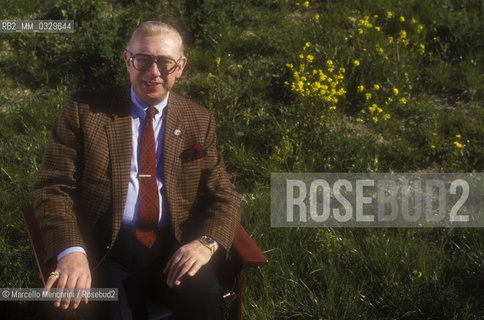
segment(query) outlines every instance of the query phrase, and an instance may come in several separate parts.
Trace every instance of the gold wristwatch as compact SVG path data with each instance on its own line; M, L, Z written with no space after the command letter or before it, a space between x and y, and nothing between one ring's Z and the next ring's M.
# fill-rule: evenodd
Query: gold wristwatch
M211 254L213 255L217 249L218 247L216 242L211 238L207 236L202 236L198 239L200 242L200 243L211 250Z

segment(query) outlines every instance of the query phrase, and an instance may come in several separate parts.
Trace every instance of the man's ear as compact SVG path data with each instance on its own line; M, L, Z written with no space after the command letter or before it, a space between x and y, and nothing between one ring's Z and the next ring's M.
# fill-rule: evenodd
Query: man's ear
M187 61L187 58L183 56L180 60L179 65L177 68L176 73L175 71L175 76L177 79L181 77L184 69L186 65Z
M129 61L131 54L129 52L125 50L123 53L123 58L125 62L126 67L128 72L130 71L129 69L130 65L130 61Z

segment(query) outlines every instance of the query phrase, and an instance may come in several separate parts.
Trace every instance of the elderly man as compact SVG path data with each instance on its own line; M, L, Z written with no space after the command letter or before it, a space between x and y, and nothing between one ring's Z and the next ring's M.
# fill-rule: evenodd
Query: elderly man
M217 149L214 118L207 110L170 91L176 80L181 76L187 61L183 53L182 39L175 29L163 23L150 21L142 24L134 31L123 55L131 85L114 89L75 93L66 103L47 147L32 193L34 200L34 212L39 224L46 247L46 264L51 270L45 288L87 288L94 287L119 288L119 298L117 302L90 303L78 311L92 312L88 316L106 319L142 319L146 317L146 301L157 299L170 306L176 319L217 319L222 317L219 286L211 264L217 255L222 257L229 248L240 220L239 196L234 192ZM55 306L66 309L70 307L76 309L81 301L54 301Z

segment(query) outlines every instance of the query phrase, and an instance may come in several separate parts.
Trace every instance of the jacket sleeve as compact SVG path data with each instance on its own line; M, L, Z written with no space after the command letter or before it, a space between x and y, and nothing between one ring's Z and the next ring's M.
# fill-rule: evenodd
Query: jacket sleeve
M33 187L32 192L34 211L34 215L39 225L45 248L46 263L55 259L60 252L68 247L77 246L85 247L81 236L74 205L76 200L79 180L82 169L82 133L79 118L79 107L72 95L67 101L61 113L56 126L53 131L45 151L38 175Z
M230 247L240 222L240 216L241 212L240 203L240 196L233 188L226 170L221 156L216 147L216 129L214 117L210 113L209 123L204 145L204 158L201 177L201 182L199 190L200 196L206 203L206 218L201 228L200 235L207 235L214 239L220 245L228 251Z

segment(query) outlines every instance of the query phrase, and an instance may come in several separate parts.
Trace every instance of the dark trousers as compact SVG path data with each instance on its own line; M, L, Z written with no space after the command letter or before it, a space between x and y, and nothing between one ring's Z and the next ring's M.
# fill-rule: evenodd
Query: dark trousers
M118 301L109 301L89 302L87 306L80 304L84 309L84 318L93 319L147 319L148 314L147 307L148 303L162 303L170 308L175 319L222 319L222 301L220 285L210 263L201 268L194 277L185 276L182 280L181 285L170 288L166 285L166 275L162 274L166 263L178 246L167 228L159 229L157 241L151 249L145 248L136 240L134 230L130 228L121 228L118 238L109 255L92 275L92 288L118 288Z

